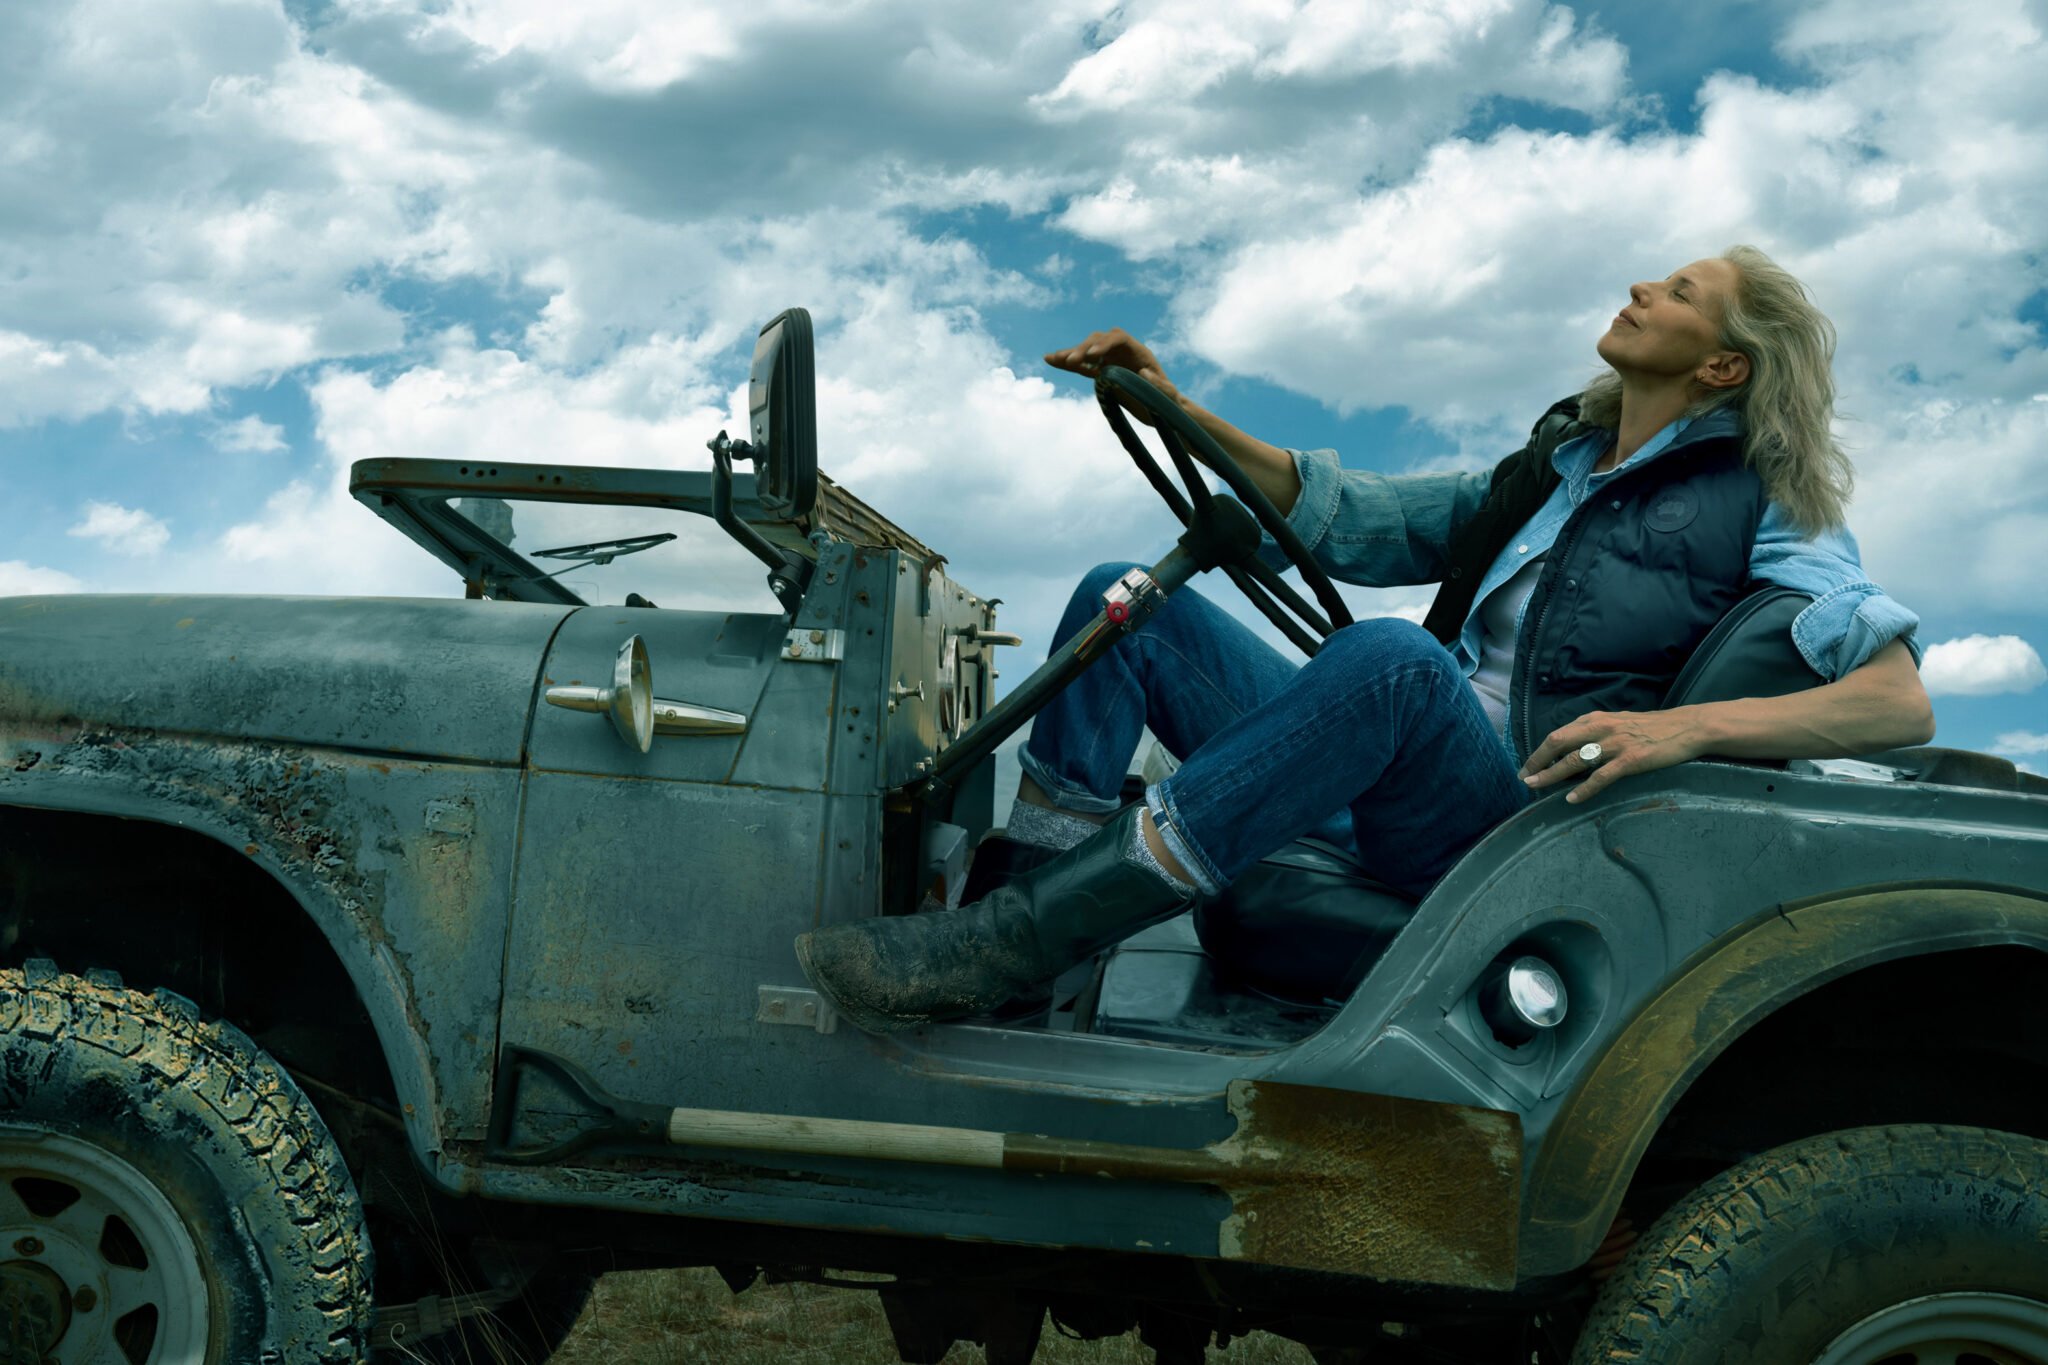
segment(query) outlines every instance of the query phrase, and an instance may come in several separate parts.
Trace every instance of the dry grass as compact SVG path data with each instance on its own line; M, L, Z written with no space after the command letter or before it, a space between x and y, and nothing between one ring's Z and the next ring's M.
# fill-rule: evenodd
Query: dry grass
M599 1283L582 1318L550 1365L678 1365L698 1361L723 1365L892 1365L898 1359L877 1297L872 1293L799 1284L770 1286L758 1284L734 1297L713 1270L694 1270L607 1274ZM1154 1356L1134 1335L1085 1343L1064 1337L1048 1321L1035 1365L1151 1365ZM1311 1365L1303 1347L1259 1333L1208 1353L1211 1365ZM947 1365L978 1365L981 1348L961 1343L947 1355Z

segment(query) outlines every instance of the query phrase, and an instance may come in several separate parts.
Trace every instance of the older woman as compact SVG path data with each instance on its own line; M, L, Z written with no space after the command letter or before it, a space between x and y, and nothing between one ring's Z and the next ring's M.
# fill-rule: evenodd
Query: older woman
M1738 247L1632 289L1596 348L1609 370L1539 422L1529 444L1488 472L1390 477L1340 468L1333 452L1293 452L1259 441L1179 395L1148 348L1118 329L1045 359L1082 375L1121 364L1173 396L1258 483L1333 577L1372 586L1443 582L1425 626L1378 618L1340 629L1299 669L1196 593L1183 589L1037 717L1006 842L984 842L960 911L834 926L796 940L805 974L858 1026L879 1032L987 1010L1226 883L1266 854L1309 831L1350 838L1379 879L1420 896L1478 838L1540 791L1577 780L1565 799L1582 802L1618 779L1709 754L1751 758L1838 757L1927 741L1933 720L1909 641L1918 620L1865 579L1843 517L1851 466L1831 435L1833 329L1796 280L1754 248ZM1761 582L1797 588L1816 600L1793 624L1794 643L1825 684L1787 696L1657 709L1690 652L1735 601ZM1149 726L1183 765L1121 814L1117 793L1143 727ZM1117 564L1084 578L1061 626L1062 640L1093 617Z

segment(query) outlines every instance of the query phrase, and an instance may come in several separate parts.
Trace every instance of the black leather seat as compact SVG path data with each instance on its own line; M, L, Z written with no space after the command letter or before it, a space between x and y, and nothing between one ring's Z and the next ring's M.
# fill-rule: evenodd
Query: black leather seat
M1416 901L1369 878L1354 852L1317 839L1302 839L1273 854L1237 878L1221 895L1198 902L1194 914L1195 931L1222 981L1251 987L1293 1002L1314 1004L1345 999L1411 915Z

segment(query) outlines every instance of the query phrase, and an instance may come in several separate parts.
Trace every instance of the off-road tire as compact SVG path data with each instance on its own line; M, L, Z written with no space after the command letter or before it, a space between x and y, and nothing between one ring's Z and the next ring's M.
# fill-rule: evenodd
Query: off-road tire
M1574 1365L1795 1365L1816 1360L1842 1333L1882 1310L1928 1295L1971 1293L2010 1295L2048 1307L2048 1144L2021 1136L1967 1127L1901 1126L1851 1130L1803 1140L1759 1155L1711 1180L1666 1212L1602 1289L1584 1325L1573 1358Z
M111 972L70 976L39 960L19 969L0 969L0 1167L29 1170L35 1146L18 1129L55 1135L125 1162L164 1198L189 1237L207 1297L206 1365L339 1365L366 1357L372 1283L369 1244L358 1194L333 1138L307 1098L282 1068L228 1022L203 1020L191 1002L164 990L149 994L124 988Z

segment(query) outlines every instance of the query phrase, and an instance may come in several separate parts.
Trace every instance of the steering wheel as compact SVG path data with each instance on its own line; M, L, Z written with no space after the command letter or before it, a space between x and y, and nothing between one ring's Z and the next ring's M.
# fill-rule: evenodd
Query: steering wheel
M1354 620L1327 573L1318 565L1285 518L1231 456L1179 406L1148 381L1126 368L1111 366L1096 379L1096 396L1108 423L1144 475L1185 526L1207 511L1214 497L1188 449L1191 445L1289 558L1328 615L1320 614L1255 553L1220 567L1261 613L1307 656L1316 654L1322 640ZM1132 429L1118 397L1137 407L1150 419L1173 462L1187 496L1173 484Z

